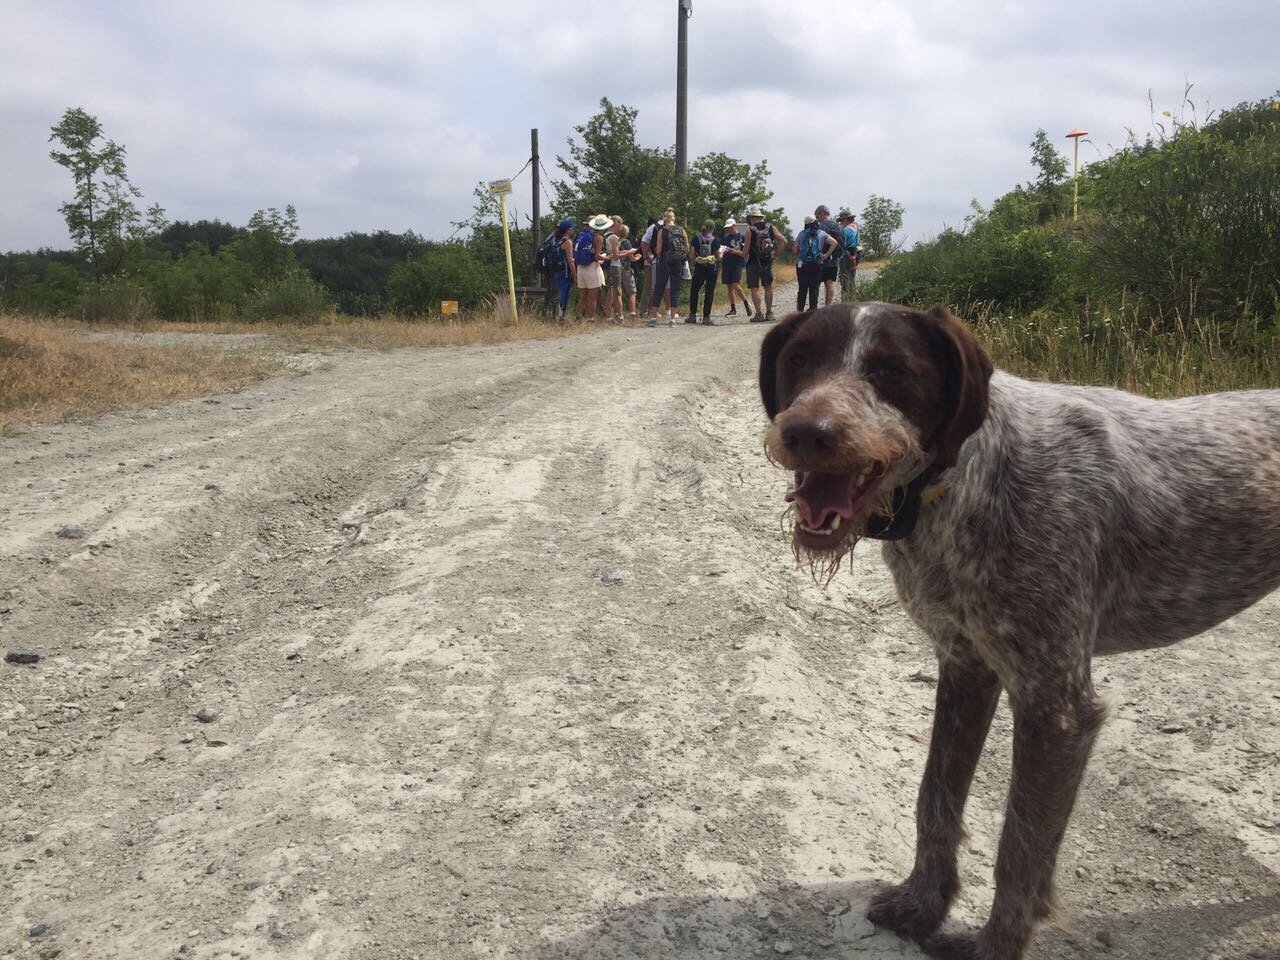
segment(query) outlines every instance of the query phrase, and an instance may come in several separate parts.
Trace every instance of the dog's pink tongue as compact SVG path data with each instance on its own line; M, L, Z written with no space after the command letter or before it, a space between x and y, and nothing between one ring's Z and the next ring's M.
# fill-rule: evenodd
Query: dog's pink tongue
M837 514L846 520L853 517L852 490L853 478L851 474L840 474L809 472L796 472L795 489L786 495L786 500L797 504L804 525L817 529L824 526L832 514Z

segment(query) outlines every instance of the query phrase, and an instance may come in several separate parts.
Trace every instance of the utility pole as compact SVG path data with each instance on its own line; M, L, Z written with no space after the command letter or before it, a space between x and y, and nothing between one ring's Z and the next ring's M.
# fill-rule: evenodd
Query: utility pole
M675 170L678 196L683 207L685 178L687 171L687 76L688 30L687 21L692 15L692 0L678 0L677 92L676 117L676 151ZM683 208L680 212L683 219Z
M541 243L540 228L540 165L537 128L531 128L532 209L533 213L532 234L532 262L536 261L537 254Z

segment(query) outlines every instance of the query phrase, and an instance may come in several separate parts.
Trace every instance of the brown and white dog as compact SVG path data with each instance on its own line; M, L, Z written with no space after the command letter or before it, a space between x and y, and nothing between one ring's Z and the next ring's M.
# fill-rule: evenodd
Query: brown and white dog
M917 806L917 851L911 876L872 899L870 920L917 940L932 957L1016 960L1024 955L1038 923L1051 913L1056 858L1090 749L1105 714L1090 681L1093 655L1163 646L1204 631L1280 586L1280 391L1251 391L1160 402L1109 389L1034 383L995 370L972 332L942 306L925 312L883 302L839 305L789 316L763 338L759 387L771 423L764 442L770 459L794 473L795 551L829 578L862 536L881 539L903 607L934 643L940 670L932 740ZM996 891L988 922L972 936L937 933L959 887L956 857L967 793L1001 690L1007 693L1014 720L1013 775L995 871Z

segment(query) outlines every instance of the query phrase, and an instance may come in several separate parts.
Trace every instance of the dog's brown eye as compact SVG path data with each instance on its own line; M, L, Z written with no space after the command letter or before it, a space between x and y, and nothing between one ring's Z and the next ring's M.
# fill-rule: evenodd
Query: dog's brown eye
M798 352L796 352L791 355L790 361L792 366L798 369L804 368L807 364L807 358L805 354Z
M904 378L909 375L907 369L901 365L889 363L879 366L872 371L873 375L879 378L887 380L896 380Z

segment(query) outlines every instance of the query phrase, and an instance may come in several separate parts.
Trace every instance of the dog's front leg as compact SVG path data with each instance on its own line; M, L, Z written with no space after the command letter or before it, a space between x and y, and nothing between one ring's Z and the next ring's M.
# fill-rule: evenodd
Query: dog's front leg
M991 915L977 935L934 935L924 943L926 954L944 960L1020 960L1032 938L1037 923L1049 916L1053 906L1053 875L1059 849L1093 740L1106 712L1094 693L1086 671L1077 672L1075 680L1061 680L1055 689L1021 689L1010 694L1014 718L1013 775L995 870L996 889Z
M917 801L917 844L914 868L906 881L879 894L872 899L867 917L875 924L920 941L939 928L959 888L956 855L963 832L962 814L969 788L999 698L1000 685L995 674L984 665L964 639L950 638L938 648L950 651L940 658L936 705L929 754Z

